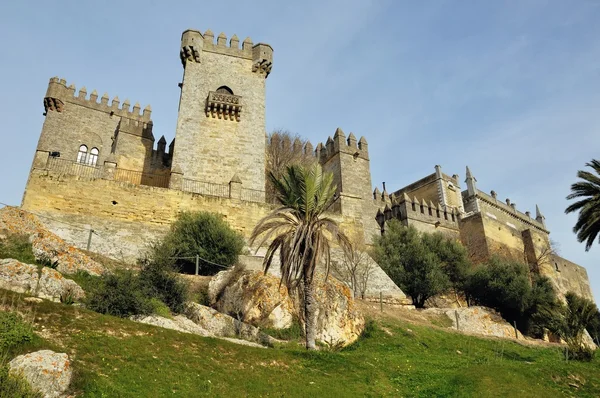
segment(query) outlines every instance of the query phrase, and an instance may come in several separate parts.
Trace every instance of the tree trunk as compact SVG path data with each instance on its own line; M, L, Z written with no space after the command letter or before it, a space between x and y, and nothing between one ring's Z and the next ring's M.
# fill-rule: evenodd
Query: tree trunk
M304 276L304 306L306 346L307 350L316 350L315 337L316 339L316 321L315 317L317 304L314 295L313 277L306 274Z

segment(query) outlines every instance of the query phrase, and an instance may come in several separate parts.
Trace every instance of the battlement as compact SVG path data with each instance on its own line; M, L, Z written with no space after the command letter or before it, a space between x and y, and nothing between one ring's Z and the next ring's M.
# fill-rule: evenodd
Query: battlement
M86 87L81 87L76 95L76 88L74 84L67 85L67 80L56 77L52 77L49 82L47 91L44 100L44 107L46 113L50 111L62 112L64 108L65 103L71 103L114 115L131 120L146 124L151 124L151 108L149 104L142 110L138 102L130 109L130 103L127 99L121 104L119 99L116 95L109 104L109 96L105 92L98 103L98 94L94 89L89 96Z
M524 214L516 209L516 203L512 203L509 198L504 202L497 199L497 195L495 191L491 191L490 195L478 190L475 197L469 197L468 192L463 190L463 199L465 203L465 209L468 211L473 211L473 207L472 204L474 200L479 200L484 202L490 206L503 212L513 217L526 224L541 230L546 233L549 233L545 226L545 217L539 212L539 208L536 208L536 218L532 218L531 213L527 210Z
M361 158L369 161L368 148L368 144L363 135L358 142L353 133L350 133L347 139L341 128L337 128L333 138L329 136L325 145L319 143L316 148L315 153L320 162L323 163L327 162L331 157L339 153L343 153L351 155L355 158Z
M209 29L203 34L196 30L188 29L182 33L180 54L180 58L184 67L187 62L193 62L200 63L201 52L208 52L252 60L252 71L263 74L267 77L271 71L273 60L273 48L268 44L263 43L253 44L252 40L248 37L243 41L240 48L240 40L235 34L230 38L228 43L227 37L224 33L220 33L215 40L215 34Z
M459 211L453 207L443 207L438 203L437 205L432 202L427 203L424 199L420 200L416 197L411 200L408 195L405 193L400 196L394 196L390 199L392 204L386 203L382 211L381 206L382 202L387 202L382 198L374 198L374 202L379 208L376 218L380 226L389 220L396 219L403 221L407 220L424 222L435 226L436 228L441 226L453 230L458 230Z

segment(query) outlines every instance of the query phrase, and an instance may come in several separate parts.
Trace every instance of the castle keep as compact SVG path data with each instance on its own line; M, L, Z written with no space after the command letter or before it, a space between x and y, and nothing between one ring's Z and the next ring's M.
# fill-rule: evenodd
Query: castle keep
M44 99L45 118L22 203L23 208L41 216L52 230L76 245L86 247L89 228L97 232L92 247L118 258L134 260L150 241L164 234L179 212L186 210L205 210L222 214L235 229L248 236L257 222L273 208L265 200L265 84L273 66L273 49L267 44L254 44L248 37L241 43L235 34L229 39L222 33L215 38L211 31L187 30L182 34L180 52L183 74L175 138L168 146L164 136L155 142L150 105L144 107L103 94L100 98L94 89L89 95L85 87L78 89L63 79L51 78ZM392 193L372 187L367 139L338 129L322 144L293 145L294 150L313 155L326 171L333 173L338 195L332 214L347 232L368 244L376 233L385 233L386 222L393 218L426 232L440 232L462 241L473 258L484 259L497 252L528 263L532 272L548 276L562 293L570 291L592 299L586 270L552 253L543 215L537 208L535 216L520 212L514 203L499 200L495 192L487 194L477 189L477 181L467 167L464 191L457 175L447 176L438 165L433 173Z

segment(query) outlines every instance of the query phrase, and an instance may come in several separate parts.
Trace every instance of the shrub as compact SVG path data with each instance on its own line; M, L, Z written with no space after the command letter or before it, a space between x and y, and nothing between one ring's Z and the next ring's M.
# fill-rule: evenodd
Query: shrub
M6 353L19 346L31 342L34 336L31 325L23 321L23 320L18 314L11 312L0 312L0 352Z
M584 331L593 323L595 317L598 312L597 306L591 301L581 297L569 291L565 297L567 303L565 309L564 321L560 330L560 336L567 342L570 358L580 360L588 361L593 359L594 352L590 348L585 346L583 342Z
M524 329L527 335L537 338L543 338L546 329L558 335L564 314L563 307L557 298L556 294L549 279L545 277L536 277L533 282L530 292L527 298L526 309L523 317Z
M162 264L152 261L148 261L143 266L139 274L139 279L141 287L146 296L154 298L165 304L172 311L176 313L183 312L185 303L188 297L188 287L177 275L169 264Z
M145 293L138 277L132 271L120 271L113 274L106 273L100 277L98 285L88 295L87 304L88 308L100 313L122 317L126 317L139 314L144 315L152 312L152 305L149 298Z
M486 263L480 265L471 273L465 285L465 293L469 304L481 305L492 308L500 312L505 319L511 322L521 320L527 305L527 298L531 291L526 266L520 263L498 257L493 257Z
M397 285L410 296L414 305L418 308L422 308L428 298L446 292L451 286L450 278L444 271L441 259L432 248L438 242L438 238L425 238L413 227L404 227L396 220L391 220L385 234L375 238L373 254L375 259Z
M587 330L592 338L596 345L600 346L600 311L597 311L595 315L590 322L590 323L587 328Z
M34 256L31 243L27 234L6 233L6 238L0 240L0 258L10 258L29 264L35 264L36 260Z
M220 215L206 212L182 212L176 222L172 225L169 233L151 249L150 260L157 263L175 265L184 272L193 273L195 269L195 256L199 255L202 259L200 271L204 275L213 275L223 269L218 265L229 266L234 264L241 253L245 243L243 237L229 226Z

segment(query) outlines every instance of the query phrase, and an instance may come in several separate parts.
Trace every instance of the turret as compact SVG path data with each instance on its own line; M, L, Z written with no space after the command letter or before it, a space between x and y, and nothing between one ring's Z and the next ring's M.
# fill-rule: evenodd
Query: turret
M537 221L545 228L546 228L545 221L545 217L541 212L537 204L536 205L536 221Z
M273 49L270 45L262 43L255 44L252 49L253 71L261 74L265 74L265 79L270 73L272 68L273 58Z
M204 42L204 38L200 32L195 30L189 29L183 32L181 40L181 44L180 55L181 61L184 67L188 61L193 62L200 62L200 55L202 51Z
M470 197L475 196L477 193L477 189L476 184L477 180L476 179L472 174L468 166L466 168L466 179L465 181L467 185L467 190L469 198Z

